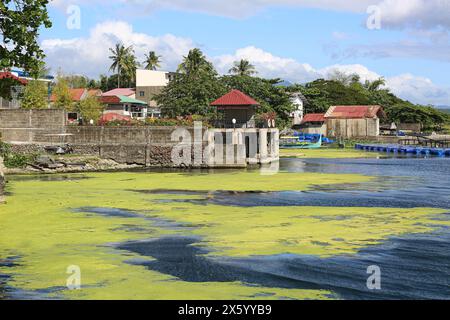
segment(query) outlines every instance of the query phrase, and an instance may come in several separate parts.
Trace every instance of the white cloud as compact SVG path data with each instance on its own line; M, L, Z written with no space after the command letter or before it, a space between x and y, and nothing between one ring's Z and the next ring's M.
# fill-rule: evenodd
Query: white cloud
M382 27L410 27L422 29L430 29L438 27L450 28L450 0L383 0L378 5L381 11Z
M82 74L92 77L96 77L100 74L108 72L111 62L109 58L109 48L113 47L117 42L121 42L128 46L134 45L137 57L141 60L147 51L154 50L163 57L163 68L169 70L175 70L182 59L195 44L193 40L168 34L160 37L155 37L142 33L134 32L132 26L125 22L116 21L100 23L92 29L88 37L69 39L47 39L42 42L42 47L47 55L47 62L54 72L60 68L66 73ZM380 75L364 66L359 64L339 64L317 69L307 63L303 63L291 58L277 56L254 46L250 46L236 50L231 54L209 57L220 73L226 74L235 60L246 59L255 65L261 77L272 78L280 78L294 82L304 83L319 78L328 78L336 70L348 74L358 73L363 81L378 79ZM407 74L386 79L388 87L401 97L417 103L428 104L448 105L450 100L450 88L439 87L429 79Z
M450 88L440 87L433 83L431 79L415 76L411 74L403 74L398 76L392 77L387 79L387 86L391 89L393 93L401 97L410 101L424 104L443 105L450 105Z
M49 39L43 40L41 45L47 56L46 61L53 71L57 71L60 67L65 73L80 73L92 77L97 77L99 74L108 72L111 62L108 58L110 55L109 48L114 47L116 43L120 42L127 46L133 45L138 59L142 61L145 53L151 50L156 51L164 57L162 67L170 69L176 68L175 63L195 45L190 39L178 37L170 34L159 37L155 37L142 33L138 33L134 32L132 26L125 22L115 21L111 21L98 24L91 31L88 37L84 38L62 39Z
M281 77L286 79L298 81L310 81L315 79L321 75L308 64L300 63L293 59L274 56L270 53L258 48L251 46L239 49L233 54L224 55L212 58L213 61L219 72L227 74L234 61L245 59L250 61L256 68L261 76L271 78Z

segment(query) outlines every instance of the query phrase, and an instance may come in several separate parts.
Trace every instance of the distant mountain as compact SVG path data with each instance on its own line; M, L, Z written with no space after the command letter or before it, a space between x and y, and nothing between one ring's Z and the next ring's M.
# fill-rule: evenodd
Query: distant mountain
M448 108L444 108L438 107L437 109L442 112L447 113L449 113L450 115L450 108L446 107Z
M285 80L277 84L276 85L276 86L285 87L289 87L293 85L293 83L287 80Z

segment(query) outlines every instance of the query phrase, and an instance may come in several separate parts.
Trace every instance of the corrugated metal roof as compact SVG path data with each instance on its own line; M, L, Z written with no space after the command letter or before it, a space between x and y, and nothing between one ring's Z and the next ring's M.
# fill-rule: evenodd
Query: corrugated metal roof
M342 119L357 119L374 118L378 117L379 112L382 111L382 107L378 105L372 105L358 106L333 106L329 109L325 115L325 118Z
M123 103L138 104L143 105L147 105L147 103L139 100L128 97L129 96L118 95L119 99L120 97L120 102Z
M83 88L79 88L75 89L69 89L71 96L73 102L79 102L87 92L87 89ZM55 94L52 94L50 98L51 103L56 101L56 97Z
M306 114L303 119L302 122L302 123L313 122L323 122L327 119L325 119L325 114L323 113L319 113L321 114Z
M211 102L211 106L220 106L224 107L229 106L256 106L260 105L259 103L250 97L238 90L232 90L232 91L218 99L212 103Z

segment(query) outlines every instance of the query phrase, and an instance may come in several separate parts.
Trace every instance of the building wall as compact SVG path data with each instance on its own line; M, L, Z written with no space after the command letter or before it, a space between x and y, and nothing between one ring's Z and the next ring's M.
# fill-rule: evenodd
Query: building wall
M14 142L36 142L47 141L51 138L46 135L53 134L60 134L64 133L67 122L66 112L63 110L52 109L34 110L28 110L18 109L10 110L2 109L0 112L0 133L3 141Z
M166 86L169 82L168 72L162 71L142 70L138 69L137 71L136 69L136 86L139 87L162 87Z
M324 123L320 125L309 125L305 127L303 127L299 130L303 133L310 134L320 134L324 136L328 135L327 134L327 125L328 124Z
M374 119L327 119L327 136L332 137L343 137L347 138L356 137L375 137L380 135L380 128L379 119L378 118Z
M154 87L146 86L148 87L142 86L137 86L136 89L136 99L142 101L146 102L150 107L157 107L157 103L153 100L155 95L157 95L161 93L164 88L164 86L152 86ZM141 96L141 92L143 92L144 96Z

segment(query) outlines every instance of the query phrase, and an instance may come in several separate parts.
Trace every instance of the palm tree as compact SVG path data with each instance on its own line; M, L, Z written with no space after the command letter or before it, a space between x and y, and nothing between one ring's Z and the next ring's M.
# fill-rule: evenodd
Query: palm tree
M135 81L136 74L136 70L139 66L140 68L140 64L137 60L135 55L134 54L134 50L130 50L128 54L125 59L125 63L123 69L124 75L128 78L129 84L128 82L129 87L131 87L131 83Z
M123 70L127 68L127 58L128 60L131 53L132 55L133 50L132 46L128 47L126 47L122 44L121 43L117 43L114 49L112 48L109 49L112 54L112 55L108 57L113 61L112 65L110 66L110 70L115 71L117 70L118 78L118 89L120 86L120 77Z
M156 51L150 51L148 55L146 53L144 63L145 65L145 69L150 70L155 70L160 67L161 59L160 61L161 56L158 55L154 52Z
M235 60L234 65L229 71L230 73L241 76L251 76L257 74L257 72L255 66L251 64L248 60L242 59L240 61L236 61Z
M377 91L386 84L386 80L382 77L378 79L373 81L366 80L364 86L367 90L372 92Z
M189 76L195 75L202 71L209 72L214 72L214 69L211 63L206 60L206 58L200 49L197 48L190 50L189 54L183 58L183 62L178 66L178 72L183 73Z

